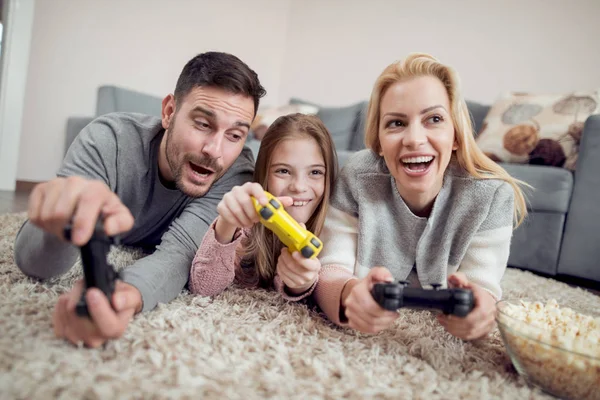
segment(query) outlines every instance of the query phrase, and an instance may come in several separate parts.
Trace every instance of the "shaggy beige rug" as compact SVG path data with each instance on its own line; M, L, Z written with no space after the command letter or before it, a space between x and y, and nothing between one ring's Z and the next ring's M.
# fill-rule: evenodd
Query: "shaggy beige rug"
M0 215L0 398L34 399L191 398L326 398L489 399L542 399L548 396L528 386L512 367L498 332L483 340L467 343L446 334L429 312L403 311L396 327L374 336L358 334L350 330L337 328L303 305L287 303L271 292L233 288L214 298L191 297L186 291L172 302L135 318L122 338L97 349L78 348L54 337L51 326L51 311L59 294L67 290L81 273L80 265L66 275L47 283L39 283L25 277L13 263L13 239L25 216L21 214ZM584 311L600 308L600 298L586 291L511 268L506 274L503 283L506 297L525 297L542 300L556 298L560 304L577 307ZM129 264L139 255L132 251L119 250L111 252L111 261L119 268Z

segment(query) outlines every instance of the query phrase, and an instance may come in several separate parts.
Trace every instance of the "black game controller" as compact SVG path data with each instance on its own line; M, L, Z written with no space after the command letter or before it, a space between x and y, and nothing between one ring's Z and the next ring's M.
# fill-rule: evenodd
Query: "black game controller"
M90 317L85 297L87 289L94 287L100 289L106 296L112 304L112 294L114 293L116 281L119 277L113 266L107 262L107 258L111 245L119 245L119 237L110 237L106 235L102 222L97 221L93 234L89 241L81 247L81 256L85 281L85 288L79 301L76 306L76 313L82 317ZM69 223L64 230L64 235L67 240L71 241L71 235L72 227Z
M460 288L439 290L440 284L432 284L433 290L408 287L408 282L404 281L396 283L383 283L375 284L372 290L372 295L375 300L382 308L392 311L402 308L427 309L436 309L440 310L445 314L451 314L461 317L465 317L470 313L474 306L474 297L471 289L461 289Z

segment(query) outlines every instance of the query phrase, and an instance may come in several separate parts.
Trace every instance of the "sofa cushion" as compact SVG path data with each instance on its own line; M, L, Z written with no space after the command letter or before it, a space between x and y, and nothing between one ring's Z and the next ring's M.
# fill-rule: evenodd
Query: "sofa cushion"
M475 137L477 137L483 126L483 122L491 106L472 101L466 101L467 106L470 113L473 125L474 133Z
M363 102L343 107L324 107L311 102L296 98L291 98L289 104L306 104L315 106L319 108L317 115L322 121L329 131L332 137L336 150L348 150L353 135L356 129L357 119L362 106Z
M483 126L477 138L478 145L489 157L497 161L516 163L555 166L575 170L579 145L585 120L591 115L600 112L600 90L587 92L553 95L537 95L525 93L508 93L501 96L491 108L484 121Z
M568 211L570 201L573 188L573 174L569 171L563 168L543 166L499 163L512 176L532 186L533 189L522 187L525 194L529 211L565 213Z

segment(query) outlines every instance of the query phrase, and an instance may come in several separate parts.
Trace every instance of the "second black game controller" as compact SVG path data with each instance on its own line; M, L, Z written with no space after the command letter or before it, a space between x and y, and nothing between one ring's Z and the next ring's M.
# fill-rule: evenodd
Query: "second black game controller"
M87 289L95 287L102 291L112 305L112 297L119 274L108 261L107 258L111 245L118 245L119 241L118 237L111 237L107 236L102 223L98 220L91 238L85 245L81 246L81 258L83 267L85 286L84 290L80 299L76 306L76 314L82 317L90 317L85 296ZM64 236L70 242L71 236L72 227L69 223L64 230Z
M436 284L432 285L434 289L427 289L408 287L408 282L404 281L396 283L383 283L375 284L372 290L373 297L378 304L386 310L395 311L401 308L422 309L436 309L441 311L445 314L449 314L464 317L470 313L474 306L474 297L471 289L462 289L458 288L450 289L438 289L442 285Z

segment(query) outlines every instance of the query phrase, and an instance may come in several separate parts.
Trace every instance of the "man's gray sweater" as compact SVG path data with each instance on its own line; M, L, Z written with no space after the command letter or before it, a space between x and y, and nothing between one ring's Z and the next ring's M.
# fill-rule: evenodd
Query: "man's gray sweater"
M234 186L242 184L252 179L254 161L250 150L246 148L225 175L216 181L205 196L198 198L189 197L177 189L166 187L160 180L158 162L160 143L165 131L159 118L139 114L115 113L99 117L82 130L71 146L57 174L60 177L79 176L104 182L130 210L135 220L134 227L122 236L123 245L141 247L153 253L137 261L123 271L123 280L137 288L141 292L144 311L153 309L159 302L166 303L175 298L187 283L192 260L199 245L210 224L217 216L216 206L224 195ZM50 278L64 273L72 267L79 254L78 249L26 221L17 235L15 246L15 259L18 266L26 275L42 279Z

